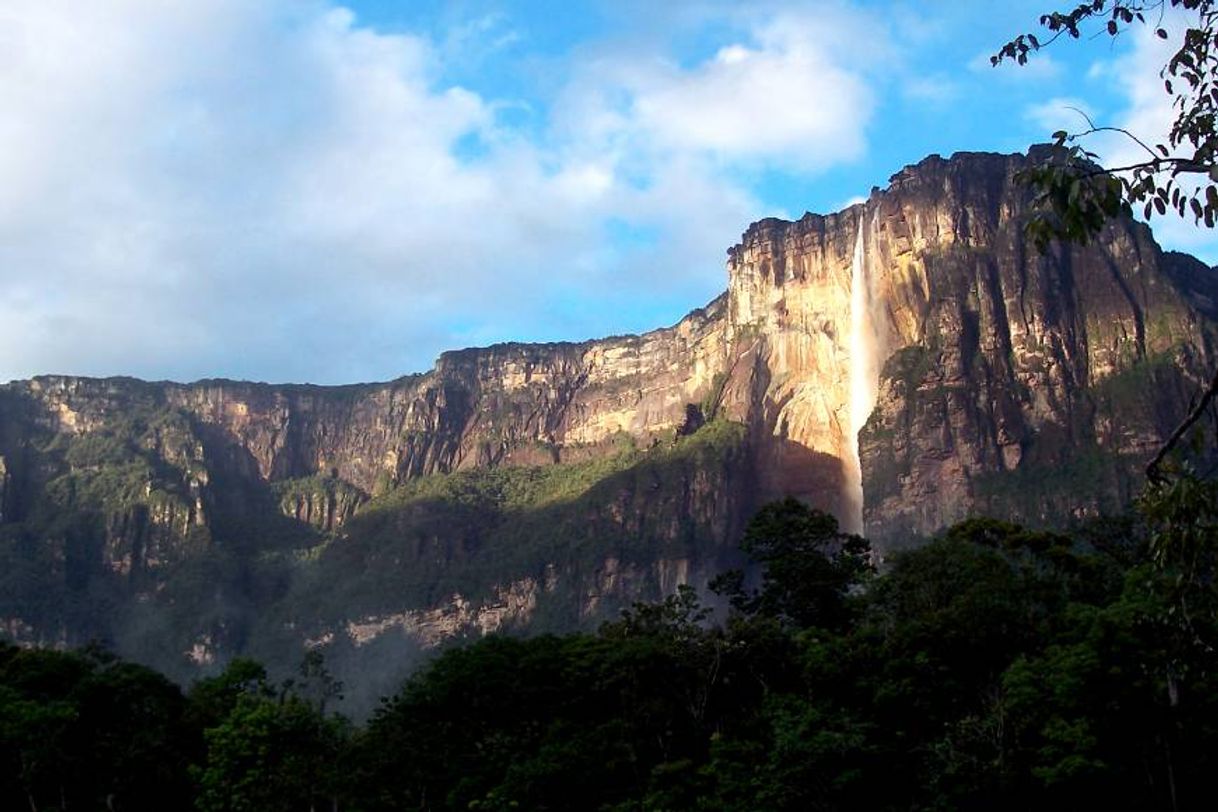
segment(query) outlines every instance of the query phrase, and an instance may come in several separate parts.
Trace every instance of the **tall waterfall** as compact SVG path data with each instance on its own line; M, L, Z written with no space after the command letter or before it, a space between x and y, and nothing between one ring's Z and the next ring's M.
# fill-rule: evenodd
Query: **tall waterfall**
M861 462L857 436L869 417L877 401L879 376L876 328L872 315L872 301L871 281L866 265L864 230L864 218L860 212L858 231L852 260L849 350L849 425L847 439L847 464L846 503L848 514L845 523L848 531L862 534L864 501Z

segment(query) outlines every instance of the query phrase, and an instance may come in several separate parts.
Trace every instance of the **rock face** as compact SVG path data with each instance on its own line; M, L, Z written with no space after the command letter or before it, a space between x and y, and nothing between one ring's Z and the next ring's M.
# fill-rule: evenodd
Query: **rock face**
M1116 222L1092 245L1036 253L1022 237L1029 196L1014 175L1038 156L962 154L907 167L866 201L833 215L755 222L728 254L728 291L669 329L584 343L514 344L444 353L430 372L379 384L325 387L203 381L192 384L44 377L0 387L0 555L9 575L0 592L0 625L27 642L74 642L98 635L165 668L170 660L203 665L245 650L271 657L302 642L363 653L393 634L413 647L498 628L566 628L595 622L632 600L707 579L728 560L747 515L764 500L793 494L836 513L847 526L889 543L933 531L974 511L1039 523L1120 506L1137 484L1132 474L1181 415L1198 376L1215 363L1215 273L1189 258L1161 252L1144 225Z
M895 176L888 191L869 200L873 262L883 363L879 403L861 436L868 532L884 537L910 530L926 532L978 511L1039 523L1062 518L1065 511L1093 513L1125 503L1134 484L1130 476L1181 418L1183 406L1214 361L1214 273L1193 259L1160 253L1147 228L1128 220L1113 224L1090 247L1057 247L1043 255L1029 248L1022 235L1027 203L1013 176L1025 165L1022 157L958 156L950 162L932 158ZM1188 290L1176 284L1181 277L1195 280Z

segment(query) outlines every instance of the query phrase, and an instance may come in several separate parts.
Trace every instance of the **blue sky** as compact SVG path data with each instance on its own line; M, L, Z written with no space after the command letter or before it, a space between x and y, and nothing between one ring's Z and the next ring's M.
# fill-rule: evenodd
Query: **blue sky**
M1049 2L651 2L557 3L246 0L9 0L0 3L0 380L50 372L183 379L214 376L327 383L386 379L427 368L441 350L505 340L576 340L667 325L724 289L723 254L753 219L837 210L928 154L970 150L1018 151L1082 120L1069 107L1085 109L1097 122L1130 127L1150 140L1161 137L1169 111L1157 74L1164 47L1142 30L1056 45L1025 67L991 68L986 57L1014 34L1032 29ZM1218 240L1186 223L1167 222L1155 227L1161 242L1218 261ZM1095 145L1113 160L1128 152L1128 145L1113 139Z

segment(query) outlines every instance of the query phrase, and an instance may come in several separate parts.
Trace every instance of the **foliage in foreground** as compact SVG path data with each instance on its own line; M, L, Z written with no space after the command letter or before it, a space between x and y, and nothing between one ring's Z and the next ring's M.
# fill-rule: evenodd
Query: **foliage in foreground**
M272 685L260 665L238 659L222 675L196 683L186 696L154 672L98 654L0 649L0 804L11 809L387 810L678 810L1196 808L1206 796L1218 746L1212 506L1189 504L1203 488L1148 496L1141 519L1097 522L1067 534L1032 532L998 521L971 519L873 573L863 540L839 532L834 521L791 500L766 507L750 526L743 545L761 569L759 578L728 572L715 586L734 608L719 624L688 587L660 603L639 605L596 633L522 639L495 636L446 653L410 680L359 730L325 709L340 689L315 655L307 658L295 683Z

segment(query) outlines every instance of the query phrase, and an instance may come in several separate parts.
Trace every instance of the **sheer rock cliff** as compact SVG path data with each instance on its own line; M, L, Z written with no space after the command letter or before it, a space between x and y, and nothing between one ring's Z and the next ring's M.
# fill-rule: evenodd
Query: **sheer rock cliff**
M55 643L102 637L163 667L174 657L194 668L245 650L273 658L302 642L355 653L396 634L407 648L501 628L566 628L595 622L631 601L706 580L728 561L748 514L764 500L795 494L883 543L899 543L978 511L1037 524L1118 509L1137 488L1137 470L1179 418L1215 356L1216 274L1193 258L1161 252L1144 224L1116 221L1093 244L1035 251L1023 237L1030 195L1015 176L1033 157L965 153L908 166L863 202L832 215L755 222L727 254L728 291L668 329L579 343L509 344L444 353L432 371L384 383L329 387L208 380L190 384L47 376L0 386L0 550L9 574L0 601L0 625L19 640Z

